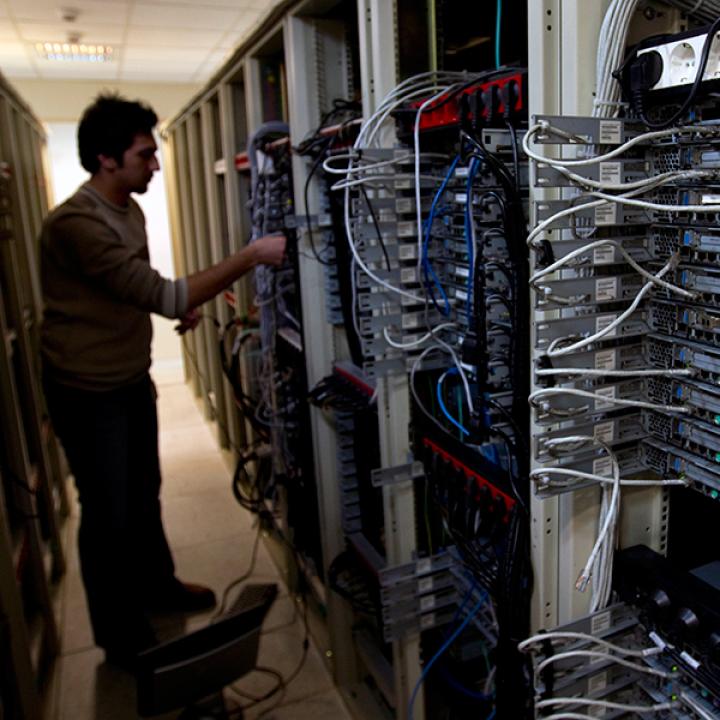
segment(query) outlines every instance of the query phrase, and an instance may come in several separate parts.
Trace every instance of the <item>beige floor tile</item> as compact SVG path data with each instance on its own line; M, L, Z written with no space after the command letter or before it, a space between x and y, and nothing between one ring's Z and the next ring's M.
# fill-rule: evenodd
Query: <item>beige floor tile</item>
M251 518L235 501L229 487L190 495L176 495L163 498L163 521L169 544L174 551L187 547L224 539L228 539L251 529Z

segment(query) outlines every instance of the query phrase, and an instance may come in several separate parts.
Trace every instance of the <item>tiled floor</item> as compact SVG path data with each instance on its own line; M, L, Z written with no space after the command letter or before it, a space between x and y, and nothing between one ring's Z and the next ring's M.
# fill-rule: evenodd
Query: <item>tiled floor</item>
M219 596L227 584L247 569L255 534L251 517L234 502L230 487L230 474L220 455L210 426L206 424L188 386L183 383L181 371L176 365L168 364L153 371L159 392L160 448L164 481L162 498L165 527L174 555L179 577L211 586ZM77 507L66 526L68 534L68 572L61 587L62 650L50 720L130 720L137 719L133 678L104 663L103 653L93 646L75 546L78 519ZM343 720L349 717L315 647L311 646L303 669L278 702L278 696L245 712L244 718L274 720ZM303 627L292 600L283 589L265 623L266 632L261 640L258 664L289 675L297 665L302 653ZM185 627L191 629L207 622L208 614L182 618L158 618L158 633L165 638ZM235 684L244 694L258 696L269 690L273 681L266 675L255 672ZM277 571L261 542L253 579L279 581ZM231 689L224 691L228 708L248 703ZM162 720L178 717L179 713L162 716Z

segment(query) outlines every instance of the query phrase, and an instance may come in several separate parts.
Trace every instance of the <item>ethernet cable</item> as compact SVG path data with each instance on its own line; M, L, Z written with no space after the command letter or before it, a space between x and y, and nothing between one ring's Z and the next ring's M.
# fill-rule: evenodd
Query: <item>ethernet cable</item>
M712 135L720 135L720 128L713 126L698 125L692 126L678 126L662 130L644 132L615 147L606 153L585 158L573 159L558 159L545 156L535 152L529 147L530 140L541 131L571 139L575 137L543 120L531 126L523 137L522 144L526 156L540 163L555 167L560 166L564 168L597 164L614 158L624 153L628 150L638 145L686 133L694 133ZM574 144L584 144L590 147L595 146L588 143L575 142Z
M595 569L597 580L594 584L598 586L598 591L594 593L591 605L592 611L605 607L609 598L609 582L611 573L612 553L612 543L615 535L620 503L620 469L617 457L608 444L597 438L589 436L570 436L564 441L583 442L592 442L603 448L609 457L612 468L612 487L609 491L603 486L603 498L600 511L600 526L596 541L586 562L576 582L576 588L582 592L586 590ZM596 562L602 550L603 556L600 563L596 567Z
M544 488L546 487L573 488L574 484L551 480L549 476L554 475L561 475L574 478L580 481L587 480L608 485L614 482L613 478L592 473L588 473L570 468L558 467L550 467L548 468L539 468L531 471L530 476L531 481ZM688 487L690 480L672 478L674 479L621 479L620 485L634 487L654 487L677 486Z
M600 330L589 336L568 345L561 345L567 338L557 338L550 343L545 354L550 358L571 354L596 342L616 331L637 309L645 296L653 288L654 282L647 282L638 293L632 303L608 324ZM675 257L671 259L655 277L660 278L675 266Z
M423 102L418 108L416 113L413 131L413 135L415 159L415 192L418 247L417 257L418 269L420 271L422 264L423 228L420 179L421 179L420 168L420 127L422 114L425 109L440 99L449 92L452 86L447 86L440 91Z
M576 184L591 190L608 190L625 191L643 188L652 185L655 181L698 180L716 177L718 172L705 170L679 170L669 171L635 181L623 183L613 183L594 180L572 172L563 166L555 165L555 169Z
M383 334L386 341L390 346L399 349L411 349L416 348L424 343L431 338L434 339L435 334L446 329L458 327L457 323L451 322L446 323L442 323L432 328L424 335L420 338L406 343L399 342L391 337L387 327L383 327Z
M657 180L653 177L653 182L642 188L633 190L620 195L611 195L592 191L590 195L600 198L567 207L537 224L529 234L527 240L528 247L536 247L534 240L549 227L562 218L575 215L579 212L600 207L611 204L621 204L636 205L644 209L657 210L663 212L720 212L720 205L667 205L645 201L635 201L634 197L649 190L658 188L669 183L671 179L665 178Z
M645 279L670 292L691 300L696 298L696 293L684 289L664 280L656 274L651 273L636 262L619 241L609 239L601 239L587 244L568 253L558 260L536 272L530 279L530 283L534 288L538 281L544 277L552 274L570 263L574 259L601 247L611 247L617 249L627 264Z
M568 631L550 631L534 635L522 641L518 645L518 649L522 652L529 651L533 645L540 644L555 640L560 641L587 641L601 646L625 656L642 658L657 655L663 651L655 645L647 648L637 649L623 647L592 635L584 633Z
M606 378L611 377L629 378L640 377L691 377L695 375L695 371L691 368L673 369L645 369L611 370L588 368L536 368L535 375L539 377L570 377L577 376Z
M541 675L545 668L552 664L566 660L583 658L594 659L598 662L605 661L614 663L635 671L641 673L664 679L670 679L674 677L673 673L657 669L647 665L642 665L609 653L591 650L573 650L565 652L558 653L546 658L537 665L534 670L536 680L535 685L540 684L536 681Z
M630 407L654 410L665 413L689 413L691 408L681 405L665 405L642 401L610 397L574 388L543 388L530 394L529 403L543 412L557 415L559 411L553 409L545 398L561 395L568 395L581 398L597 400L622 407ZM587 410L586 405L583 412Z
M653 713L667 710L671 710L679 707L679 703L675 701L654 704L652 705L644 705L621 703L605 700L594 699L579 697L553 697L535 701L535 708L538 710L559 705L578 705L599 708L603 708L609 710L621 710L626 713L631 712L639 714Z

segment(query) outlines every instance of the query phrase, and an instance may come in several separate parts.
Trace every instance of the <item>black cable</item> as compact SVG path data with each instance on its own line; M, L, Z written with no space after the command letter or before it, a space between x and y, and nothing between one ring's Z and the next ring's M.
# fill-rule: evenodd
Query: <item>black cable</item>
M509 131L511 139L511 146L513 158L513 162L515 182L515 187L518 192L520 191L520 176L519 153L518 143L515 126L506 118L505 123Z
M362 193L371 216L378 240L382 250L385 259L387 270L391 271L391 266L385 242L380 229L378 220L375 212L366 190L362 184L359 185L361 193Z
M332 266L333 263L326 260L319 254L314 243L311 217L309 213L309 188L312 178L325 157L327 151L332 144L334 138L330 138L326 143L321 152L319 152L310 169L306 178L303 191L306 223L309 243L314 257L321 264L325 266ZM325 250L328 249L326 244Z
M226 612L226 607L229 595L232 590L240 584L247 580L251 576L254 571L257 559L258 550L261 533L261 525L258 521L258 528L251 552L250 562L246 571L239 577L229 583L226 587L223 593L220 605L211 618L211 622L215 621Z

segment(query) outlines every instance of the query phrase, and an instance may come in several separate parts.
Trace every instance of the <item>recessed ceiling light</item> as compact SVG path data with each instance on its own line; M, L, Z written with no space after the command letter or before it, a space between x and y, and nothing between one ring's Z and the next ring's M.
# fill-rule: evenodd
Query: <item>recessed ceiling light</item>
M96 63L109 62L115 60L115 54L111 45L67 42L39 42L35 44L35 49L39 56L47 60L56 61L71 61Z

